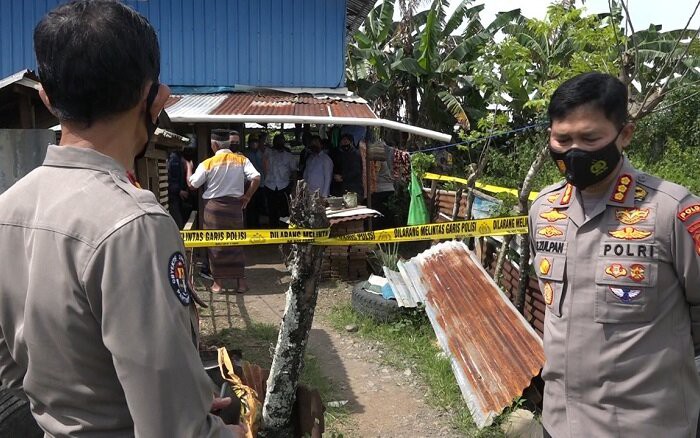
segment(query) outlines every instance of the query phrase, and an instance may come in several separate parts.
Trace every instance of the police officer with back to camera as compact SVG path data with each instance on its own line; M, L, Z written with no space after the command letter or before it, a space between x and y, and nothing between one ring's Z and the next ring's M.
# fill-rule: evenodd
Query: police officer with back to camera
M240 436L241 428L227 425L208 411L229 404L231 399L215 399L197 352L198 329L178 227L149 191L137 188L128 177L136 156L143 152L170 91L167 86L158 84L160 57L156 33L145 18L119 2L106 0L81 0L59 6L43 18L35 29L34 38L43 101L60 120L63 133L60 146L49 146L44 163L0 196L0 382L5 387L25 392L37 422L49 436L132 436L151 437Z
M528 217L535 269L546 305L544 332L545 365L542 374L545 384L542 421L547 437L696 437L700 407L700 380L693 360L700 347L700 200L683 187L636 170L622 152L632 141L634 125L627 122L627 90L619 80L607 74L585 73L565 82L554 92L549 107L551 156L567 180L544 189L534 202Z

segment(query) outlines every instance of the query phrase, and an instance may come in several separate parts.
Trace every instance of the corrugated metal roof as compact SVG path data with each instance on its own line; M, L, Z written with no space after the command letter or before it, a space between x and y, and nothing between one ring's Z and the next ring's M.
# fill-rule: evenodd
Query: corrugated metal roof
M174 95L166 102L166 111L171 118L201 115L263 115L341 117L366 118L377 118L364 100L358 99L354 96L334 96L324 95L317 97L308 94L300 95L279 93L275 94L267 93L231 93L227 94L199 95Z
M166 101L166 112L170 118L194 116L202 114L210 114L227 98L227 94L214 94L210 95L195 95L171 96L178 100ZM167 102L174 102L168 107Z
M25 69L2 79L0 79L0 89L4 88L10 85L17 83L31 88L38 89L39 84L38 78L34 73L30 71Z
M344 83L346 25L355 30L360 21L353 19L346 23L346 12L350 18L363 11L362 4L367 1L351 0L346 9L346 0L146 0L124 0L124 2L146 16L157 32L161 50L161 82L181 86L224 86L243 85L297 87L343 87ZM66 0L0 0L0 78L24 68L36 69L32 35L34 28L42 16Z
M451 359L454 371L463 396L478 427L485 427L518 397L539 372L544 362L544 357L541 339L524 318L518 312L473 255L463 243L456 241L448 241L434 246L427 251L404 263L402 275L405 283L423 297L427 312L442 348Z

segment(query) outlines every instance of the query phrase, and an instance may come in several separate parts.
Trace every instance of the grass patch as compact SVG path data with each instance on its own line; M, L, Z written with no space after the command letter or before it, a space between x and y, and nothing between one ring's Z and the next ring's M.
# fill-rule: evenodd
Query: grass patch
M453 425L458 431L466 436L483 438L500 437L504 436L500 428L502 417L498 418L493 425L482 430L477 429L465 404L451 367L450 360L444 357L428 319L424 312L416 310L400 321L392 324L381 324L355 312L349 303L333 308L329 319L334 328L343 332L345 326L353 324L358 326L358 333L361 337L382 343L385 351L383 359L388 365L400 368L413 367L428 386L431 402L452 413Z
M230 328L222 330L216 334L203 338L203 344L213 346L225 346L229 350L238 349L242 351L244 360L254 363L266 369L270 369L278 334L278 327L272 324L254 323L245 328ZM307 351L305 358L305 365L299 382L319 391L324 404L338 399L339 396L332 382L323 374L320 362L314 355ZM342 437L342 428L349 420L349 412L347 407L332 407L326 406L325 421L326 431L332 436Z

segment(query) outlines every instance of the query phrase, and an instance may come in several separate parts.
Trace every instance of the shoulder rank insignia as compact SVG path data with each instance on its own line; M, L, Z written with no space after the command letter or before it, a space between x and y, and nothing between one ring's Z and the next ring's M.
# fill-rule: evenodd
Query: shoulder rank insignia
M700 214L700 204L695 204L685 208L680 212L678 213L678 217L681 221L685 222L692 217L698 214Z
M636 208L624 210L622 209L616 211L616 216L617 220L626 225L634 225L643 221L647 219L649 215L650 211L648 208Z
M634 197L635 201L639 202L643 202L646 198L648 193L644 188L637 185L635 188L635 195Z
M640 230L636 228L632 227L624 227L624 228L616 230L609 231L609 235L613 237L618 239L629 240L640 240L649 237L653 233L646 231Z
M544 285L542 293L543 295L544 300L547 305L551 305L553 301L553 297L554 293L553 288L550 282L545 282Z
M539 266L540 274L543 275L547 275L551 272L552 265L551 261L547 258L543 258Z
M623 277L627 275L628 272L626 268L622 265L618 263L614 263L606 268L605 271L606 274L615 278Z
M573 185L569 184L567 184L560 202L560 205L564 206L568 205L571 201L573 193Z
M611 196L611 200L622 204L625 200L629 189L629 187L632 182L631 176L627 174L622 174L618 179L616 185L615 192Z
M616 287L610 286L611 292L624 303L628 303L639 296L641 293L641 289L634 289L627 287Z
M565 214L555 209L552 209L548 212L540 213L540 217L552 223L564 219L568 218L569 217Z
M546 198L549 203L552 204L557 200L561 193L559 192L558 192L548 196Z
M538 234L546 237L550 237L561 236L564 234L560 229L554 226L550 225L547 226L538 230L537 233Z
M639 282L643 281L646 277L645 276L645 269L643 265L639 264L634 264L630 266L630 270L629 277L630 278L634 281Z

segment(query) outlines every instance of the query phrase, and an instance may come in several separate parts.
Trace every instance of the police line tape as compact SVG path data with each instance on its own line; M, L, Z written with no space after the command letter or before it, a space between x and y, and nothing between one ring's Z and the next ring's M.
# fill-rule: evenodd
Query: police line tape
M516 197L519 197L519 190L482 183L477 181L474 186L489 193L508 193ZM462 184L467 184L467 179L456 177L436 174L428 172L423 175L424 179L443 181L456 182ZM531 192L529 196L529 201L534 201L537 197L539 193L537 192Z
M309 243L317 245L340 246L376 244L398 242L510 235L515 234L524 234L528 232L528 216L512 216L507 217L437 223L414 226L409 226L356 233L341 236L329 237L330 229L289 229L267 230L208 230L180 231L186 248L205 247L297 243Z

